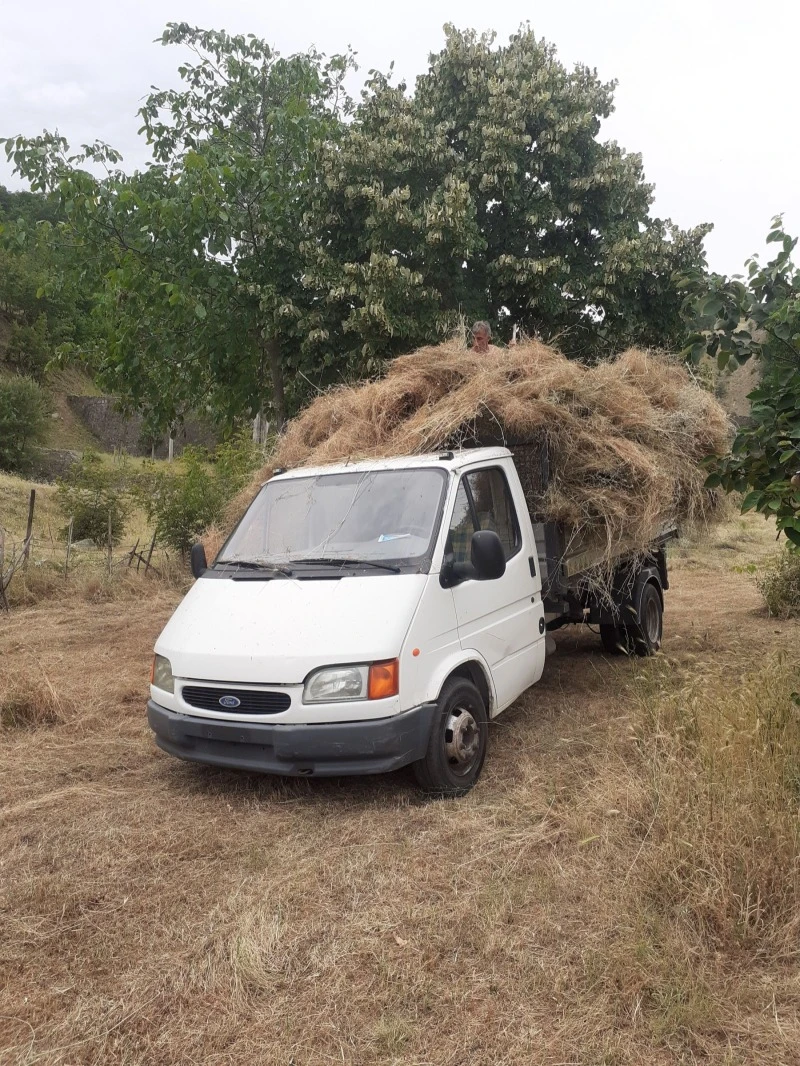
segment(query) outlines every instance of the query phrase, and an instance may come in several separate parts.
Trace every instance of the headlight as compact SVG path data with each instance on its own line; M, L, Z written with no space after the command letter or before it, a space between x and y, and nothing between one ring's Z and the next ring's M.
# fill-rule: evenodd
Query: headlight
M325 703L364 699L381 699L398 695L399 688L399 659L369 664L324 668L311 674L305 682L303 697L303 703Z
M367 698L369 666L365 665L327 668L316 671L306 680L303 696L303 703L323 703L362 699Z
M151 682L154 686L167 692L174 693L174 679L170 662L166 657L156 654L153 661L153 665L151 673Z

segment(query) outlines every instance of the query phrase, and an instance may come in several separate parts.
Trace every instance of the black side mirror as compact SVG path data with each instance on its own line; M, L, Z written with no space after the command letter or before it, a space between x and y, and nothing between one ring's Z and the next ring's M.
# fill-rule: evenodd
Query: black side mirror
M205 549L202 543L198 542L192 546L190 556L192 574L195 578L199 578L207 569L207 561Z
M471 561L479 580L494 580L503 576L506 569L505 553L500 539L497 533L491 530L482 530L474 533L471 539Z

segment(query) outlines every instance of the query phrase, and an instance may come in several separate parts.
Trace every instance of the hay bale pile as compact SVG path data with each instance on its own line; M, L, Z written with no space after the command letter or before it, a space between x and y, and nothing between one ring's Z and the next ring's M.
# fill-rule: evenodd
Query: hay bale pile
M667 519L676 519L683 527L710 520L714 502L704 487L703 457L726 450L731 424L718 402L693 381L682 364L673 359L631 349L612 361L588 368L533 340L496 354L480 355L453 341L395 359L383 378L357 386L338 388L323 394L289 424L271 463L234 503L228 517L234 521L275 467L293 468L351 460L414 454L486 442L486 426L494 426L494 438L515 441L547 437L550 460L550 483L537 510L548 519L565 524L582 537L607 544L609 560L620 543L631 549L645 548Z

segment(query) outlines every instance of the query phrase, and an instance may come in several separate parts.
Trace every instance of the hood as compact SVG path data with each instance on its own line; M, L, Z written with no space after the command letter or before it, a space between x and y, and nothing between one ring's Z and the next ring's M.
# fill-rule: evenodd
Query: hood
M428 575L345 576L337 580L274 579L265 581L200 578L176 610L155 645L156 651L170 659L175 677L211 681L299 685L314 668L341 663L369 662L397 657L425 585Z

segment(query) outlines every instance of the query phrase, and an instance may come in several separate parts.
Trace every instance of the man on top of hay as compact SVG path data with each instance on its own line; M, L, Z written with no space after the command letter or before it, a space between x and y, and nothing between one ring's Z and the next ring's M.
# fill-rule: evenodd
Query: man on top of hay
M490 325L485 321L476 321L473 325L471 332L473 339L472 350L478 353L484 354L489 353L496 354L500 351L496 346L491 344L492 331Z
M499 354L502 350L491 343L492 332L489 323L481 320L474 323L471 331L473 339L472 350L481 354ZM516 345L516 337L515 335L509 343L509 347Z

